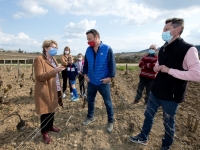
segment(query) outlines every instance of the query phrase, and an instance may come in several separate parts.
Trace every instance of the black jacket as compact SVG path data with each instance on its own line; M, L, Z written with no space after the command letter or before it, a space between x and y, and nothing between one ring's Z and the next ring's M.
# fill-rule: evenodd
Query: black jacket
M78 76L78 71L77 67L74 63L72 64L67 65L66 69L67 71L67 77L71 80L76 80L77 74Z
M181 103L184 99L187 86L187 81L179 79L176 78L166 73L158 72L158 73L152 84L151 91L156 98L164 100L173 101L177 103ZM190 44L185 42L182 38L179 38L174 41L168 45L166 42L165 45L161 47L159 52L158 59L159 65L164 65L170 68L171 68L184 71L183 70L183 64L184 58L186 54L190 47L194 46Z

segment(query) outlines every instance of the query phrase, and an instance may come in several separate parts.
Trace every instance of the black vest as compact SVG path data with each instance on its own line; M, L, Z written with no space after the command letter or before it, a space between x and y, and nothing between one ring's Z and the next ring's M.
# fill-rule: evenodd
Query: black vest
M177 103L180 103L184 101L185 94L187 86L187 81L179 79L176 78L166 73L159 72L154 80L152 84L151 91L156 98L164 100L173 101ZM164 65L170 68L184 71L183 66L183 61L185 56L187 52L193 45L190 44L185 42L182 38L179 38L174 41L168 45L166 44L160 48L158 59L159 65Z

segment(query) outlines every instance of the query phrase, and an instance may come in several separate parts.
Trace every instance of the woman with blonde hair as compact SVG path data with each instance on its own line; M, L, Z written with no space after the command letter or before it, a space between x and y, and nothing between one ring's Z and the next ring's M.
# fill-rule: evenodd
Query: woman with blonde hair
M43 51L42 56L38 56L34 61L34 68L36 81L35 84L35 93L34 97L35 101L35 106L36 112L39 116L40 114L41 128L41 132L43 136L44 143L47 144L51 143L51 138L50 138L48 133L49 131L58 132L60 131L60 129L53 126L55 109L56 110L58 106L58 105L63 106L61 94L61 87L58 73L65 69L63 66L59 66L56 60L53 56L55 56L57 53L58 44L53 40L45 40L42 45Z

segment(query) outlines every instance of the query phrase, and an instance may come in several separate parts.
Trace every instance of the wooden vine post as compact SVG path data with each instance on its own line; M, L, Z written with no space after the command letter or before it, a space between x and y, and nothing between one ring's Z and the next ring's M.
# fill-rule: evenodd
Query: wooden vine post
M12 60L10 60L10 70L12 70Z
M194 126L193 131L195 133L198 127L199 122L199 118L198 120L197 118Z
M129 74L128 69L128 65L126 63L126 72L125 73L126 75Z
M5 59L4 61L4 71L5 69Z
M17 60L18 66L18 78L20 75L20 68L19 59Z
M25 60L25 70L26 68L26 58Z

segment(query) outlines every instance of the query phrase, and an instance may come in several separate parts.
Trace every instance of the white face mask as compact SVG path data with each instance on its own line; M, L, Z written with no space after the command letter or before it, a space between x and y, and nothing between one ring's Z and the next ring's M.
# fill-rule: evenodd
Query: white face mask
M69 51L65 51L65 54L69 54Z
M81 61L82 59L83 58L79 58L77 59Z

